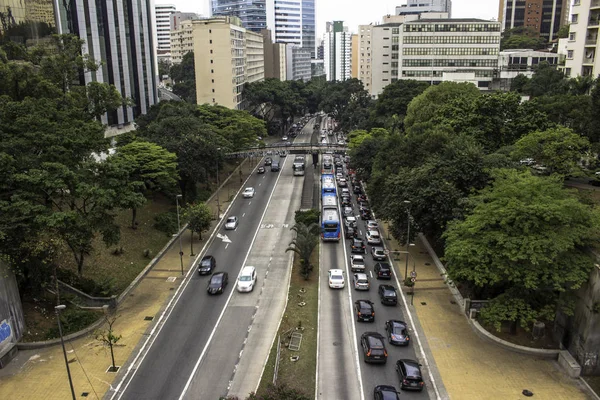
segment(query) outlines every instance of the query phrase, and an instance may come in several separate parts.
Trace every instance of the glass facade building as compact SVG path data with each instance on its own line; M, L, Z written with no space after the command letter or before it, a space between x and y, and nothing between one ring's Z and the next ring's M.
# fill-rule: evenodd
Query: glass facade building
M211 0L212 16L237 16L242 22L242 26L249 30L260 33L261 29L267 29L266 0Z

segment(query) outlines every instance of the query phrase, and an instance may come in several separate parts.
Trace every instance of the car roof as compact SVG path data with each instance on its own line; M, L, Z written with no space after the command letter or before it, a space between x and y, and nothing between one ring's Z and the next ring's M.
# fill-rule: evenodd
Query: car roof
M383 284L381 284L380 287L381 288L384 290L389 291L396 291L395 287L391 285Z
M231 220L237 219L237 217L235 216L231 216L227 218L228 221Z
M383 339L384 340L383 336L376 332L367 332L363 334L367 339L371 347L375 347L376 346L380 348L384 347Z
M407 326L406 322L398 320L388 320L387 322L391 324L393 326L401 326L405 328L407 328Z
M368 276L364 273L355 273L356 280L357 279L367 279L368 281Z
M365 306L372 307L372 302L369 300L360 300L360 299L356 301L355 304L357 304L361 307Z
M254 190L254 188L252 187L246 187L245 189L246 191L250 190Z
M203 260L212 259L215 258L211 255L205 255L202 259Z
M255 267L253 266L245 266L242 270L240 274L241 275L251 274L255 269Z
M378 264L380 268L385 269L389 269L391 268L390 264L389 264L385 262L380 262L375 265L377 266Z
M418 362L414 360L406 359L401 359L397 362L403 364L406 370L406 376L419 377L420 379L421 375L420 368Z
M362 255L352 255L352 259L355 260L360 260L364 261L364 256Z

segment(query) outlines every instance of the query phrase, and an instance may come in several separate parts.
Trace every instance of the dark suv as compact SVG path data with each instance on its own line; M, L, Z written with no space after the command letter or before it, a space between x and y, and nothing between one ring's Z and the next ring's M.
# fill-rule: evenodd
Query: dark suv
M386 333L390 344L394 345L403 346L408 346L410 342L410 336L408 332L407 324L403 321L397 320L388 320L385 325Z
M368 300L356 300L354 307L357 318L357 321L364 322L374 322L375 318L374 308L372 302Z
M398 377L400 381L401 389L408 390L414 390L421 391L423 390L424 384L420 368L420 365L417 361L408 359L399 359L396 364L396 370Z
M366 247L362 239L357 238L353 238L351 242L351 252L354 253L358 253L365 254L366 252Z
M365 363L381 363L386 364L388 355L385 345L384 337L380 334L376 332L365 332L361 337L360 343L363 351L364 359Z
M389 264L384 262L380 262L375 264L374 268L374 272L376 276L377 279L386 279L390 280L391 278L391 268Z
M198 272L201 276L202 275L210 274L216 266L216 261L214 257L210 255L205 255L198 264Z
M378 291L380 299L382 304L387 305L391 305L395 306L397 303L397 295L395 287L391 285L385 285L381 284L383 285L379 285L379 289Z

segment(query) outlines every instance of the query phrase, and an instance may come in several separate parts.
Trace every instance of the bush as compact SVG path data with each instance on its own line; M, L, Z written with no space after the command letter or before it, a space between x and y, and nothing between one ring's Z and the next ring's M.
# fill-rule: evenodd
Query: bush
M299 210L295 212L295 224L304 224L308 226L312 223L319 224L320 212L316 209L312 209L305 211L301 211Z
M176 212L169 211L157 215L154 219L155 221L154 228L165 233L169 237L176 233L178 229L177 216Z
M97 282L92 279L80 276L74 271L61 269L57 269L58 279L63 282L91 296L107 297L113 294L114 288L114 277L104 277L101 281Z
M70 306L60 314L60 319L64 336L77 332L89 326L100 318L102 314L95 311L84 310L77 308L74 306ZM60 337L58 326L49 329L46 333L46 340L52 339Z

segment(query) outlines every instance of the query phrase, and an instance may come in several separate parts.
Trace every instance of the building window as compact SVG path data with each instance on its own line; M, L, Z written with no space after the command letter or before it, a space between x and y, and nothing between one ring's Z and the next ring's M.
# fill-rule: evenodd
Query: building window
M570 34L569 32L569 41L575 41L576 39L576 34L575 32L571 32Z
M575 24L578 23L578 14L572 14L571 19L571 23Z
M567 58L569 59L573 59L574 51L572 50L568 50L567 53Z
M215 70L211 69L211 73L214 73L214 71Z
M213 54L213 50L211 48L210 53L211 54Z
M215 89L213 87L212 92L213 93L215 93Z
M573 5L574 6L579 6L581 2L580 0L574 0Z
M214 83L214 79L211 79L212 83Z
M214 99L213 97L212 102L215 103L215 98Z
M571 75L571 68L565 68L565 75L568 77L572 76Z

